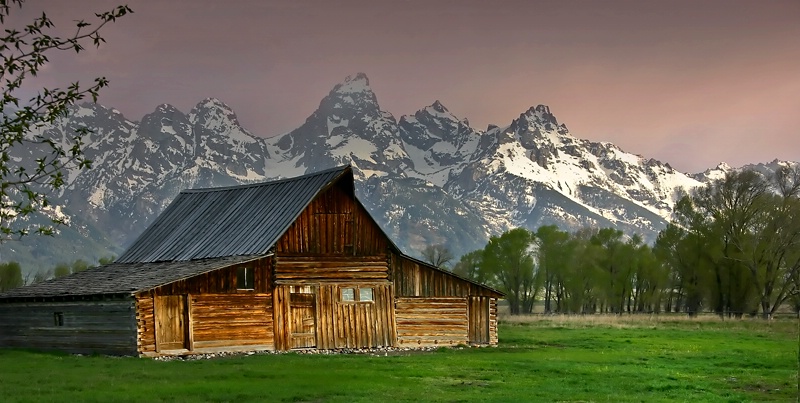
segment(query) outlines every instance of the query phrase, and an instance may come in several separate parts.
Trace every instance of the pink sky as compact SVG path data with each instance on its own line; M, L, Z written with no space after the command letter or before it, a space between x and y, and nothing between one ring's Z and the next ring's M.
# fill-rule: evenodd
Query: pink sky
M217 97L235 109L242 124L254 134L266 137L288 132L302 124L332 87L349 75L365 71L382 107L399 118L439 100L458 116L468 118L474 127L483 129L489 124L506 125L531 106L545 103L576 137L615 143L627 151L666 162L685 172L698 172L724 161L734 166L776 159L800 160L800 1L535 1L397 0L393 1L129 0L134 13L103 29L107 45L78 56L59 54L45 72L30 84L64 86L71 81L106 76L112 85L101 93L100 103L121 110L129 119L138 120L164 102L187 112L203 98ZM40 10L46 10L61 29L70 28L70 22L110 8L117 2L102 0L29 0L22 12L15 11L7 25L19 25Z

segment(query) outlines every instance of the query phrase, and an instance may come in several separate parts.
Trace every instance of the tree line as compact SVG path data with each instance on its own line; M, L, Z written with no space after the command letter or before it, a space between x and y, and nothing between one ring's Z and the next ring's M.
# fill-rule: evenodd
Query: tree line
M96 264L91 264L81 259L77 259L71 263L60 263L49 269L35 271L24 274L19 263L13 261L0 263L0 292L27 285L38 283L52 279L62 277L98 266L110 263L114 261L115 257L105 257L99 259Z
M769 175L750 170L732 172L681 198L675 205L673 221L659 233L653 245L646 244L638 235L628 236L616 229L583 229L568 233L554 226L542 226L534 232L520 227L491 238L484 248L464 255L452 268L455 274L492 286L505 293L512 314L532 313L535 303L541 303L545 313L585 314L590 313L683 312L693 316L704 311L730 317L755 314L770 319L783 304L791 303L796 311L800 307L800 169L786 166Z

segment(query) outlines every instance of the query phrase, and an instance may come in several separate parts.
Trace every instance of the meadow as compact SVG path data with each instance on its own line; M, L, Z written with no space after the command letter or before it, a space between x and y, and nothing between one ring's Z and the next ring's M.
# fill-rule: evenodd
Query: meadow
M744 401L796 401L798 394L798 323L796 319L765 321L757 319L723 320L713 317L689 319L675 316L593 316L539 316L503 318L499 329L500 345L495 348L444 348L431 352L404 352L389 354L310 355L297 353L244 355L206 360L159 361L128 357L80 356L17 350L0 350L0 400L5 402L78 401L84 402L199 401L352 402L413 401L471 402L574 401L588 402L667 401L737 402Z

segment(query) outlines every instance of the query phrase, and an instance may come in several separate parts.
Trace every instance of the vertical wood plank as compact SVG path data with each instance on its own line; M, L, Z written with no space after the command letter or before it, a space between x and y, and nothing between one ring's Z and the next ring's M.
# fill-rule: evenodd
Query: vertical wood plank
M194 328L193 324L192 301L192 295L188 293L185 297L186 309L186 315L187 321L186 325L187 329L187 337L186 346L188 350L193 351L194 349Z

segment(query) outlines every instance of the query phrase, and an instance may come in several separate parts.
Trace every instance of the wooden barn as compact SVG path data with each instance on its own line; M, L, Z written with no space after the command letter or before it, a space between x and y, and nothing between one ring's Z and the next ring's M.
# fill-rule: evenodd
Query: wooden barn
M332 349L395 346L497 345L497 301L502 293L404 255L379 227L356 197L351 167L343 167L294 178L252 185L183 191L116 262L79 273L0 294L0 346L62 350L70 352L152 356L156 355L266 349L285 350L301 348Z

